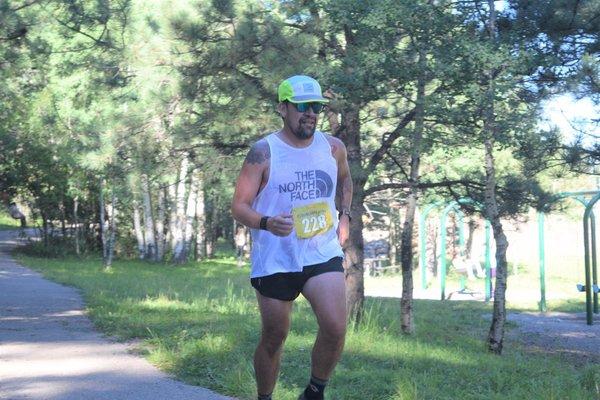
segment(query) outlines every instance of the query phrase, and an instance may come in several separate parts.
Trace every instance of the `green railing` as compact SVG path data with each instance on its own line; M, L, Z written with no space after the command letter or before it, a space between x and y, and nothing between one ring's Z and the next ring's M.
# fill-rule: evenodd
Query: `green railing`
M419 221L420 264L421 276L421 285L422 289L427 289L426 260L426 248L425 225L429 214L438 207L444 206L440 216L440 269L439 273L440 287L440 297L443 301L446 297L446 280L447 270L446 249L447 235L446 228L447 216L453 210L459 218L459 246L462 255L464 251L465 240L464 237L464 215L460 209L460 204L473 204L474 200L467 198L443 202L441 201L426 206L420 214ZM486 219L485 232L485 301L491 300L491 276L490 223ZM464 280L461 280L461 290L464 290Z
M584 229L584 245L585 285L577 284L578 290L586 292L586 314L588 326L593 324L593 313L598 313L598 292L597 269L596 238L595 217L592 209L600 196L600 192L596 191L582 191L580 192L565 192L557 194L559 198L571 198L582 204L585 208L583 219ZM539 305L540 311L544 312L547 310L546 301L545 273L545 255L544 228L545 214L538 211L539 266L540 276L540 300ZM587 198L590 196L593 196L588 202Z

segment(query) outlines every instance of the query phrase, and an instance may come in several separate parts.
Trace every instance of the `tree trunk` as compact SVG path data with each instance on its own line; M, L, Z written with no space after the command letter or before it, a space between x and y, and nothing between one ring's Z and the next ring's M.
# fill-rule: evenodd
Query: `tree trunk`
M426 223L427 231L427 252L426 250L428 270L430 271L432 276L437 277L438 275L438 234L439 234L437 226L435 223Z
M141 219L139 210L139 206L137 200L132 201L133 213L133 219L134 231L137 243L138 253L139 260L143 260L145 257L145 247L144 236L141 224Z
M14 219L16 219L20 220L20 224L21 228L25 228L26 226L26 218L19 208L16 203L11 203L7 206L10 216Z
M411 162L409 177L409 181L410 185L405 220L402 232L401 253L402 279L403 279L401 305L401 329L404 334L411 334L414 330L413 305L413 233L415 214L417 206L420 160L421 147L424 125L425 93L425 54L419 50L419 57L420 73L417 83L417 94L415 112L415 127L412 139Z
M151 198L150 189L148 181L148 177L144 174L141 178L142 189L144 232L144 257L149 260L157 261L155 231L155 226Z
M169 216L168 227L169 225L168 234L168 238L169 246L172 252L175 246L175 234L177 227L177 206L176 208L177 200L177 188L176 183L173 183L168 186L168 200Z
M389 217L389 223L387 227L389 233L388 238L388 244L389 242L388 250L388 254L387 254L390 264L396 264L397 256L397 249L395 244L398 240L397 225L394 220L395 216L395 211L392 207L388 209Z
M49 244L49 232L48 219L45 213L42 210L41 214L42 222L42 234L44 246L46 248L48 248Z
M388 257L391 264L395 265L398 261L398 248L397 244L401 236L401 229L398 229L398 221L397 221L399 213L397 212L396 205L392 202L393 196L393 192L388 188L387 195L390 200L390 207L388 208L389 218L388 230L389 232L389 238Z
M213 198L212 206L210 216L210 222L207 231L207 244L206 249L207 253L207 257L213 258L215 254L217 237L217 231L218 209L217 205L219 201L219 198L216 194Z
M495 190L496 183L495 178L495 167L493 151L496 134L494 99L495 90L493 76L493 71L490 70L488 76L488 95L484 127L485 143L485 170L486 174L485 197L485 209L486 217L491 223L496 244L496 282L494 294L494 301L492 322L488 336L488 349L493 353L501 355L503 347L504 331L506 319L505 295L507 282L507 265L506 254L508 243L500 219ZM492 44L494 44L496 39L495 15L494 0L487 0L490 8L490 15L488 28Z
M401 314L401 329L403 333L410 334L414 332L413 305L413 288L412 261L413 257L412 234L414 226L414 219L417 203L417 188L412 187L407 199L407 205L406 216L402 232L401 249L402 283Z
M472 256L473 240L476 228L477 228L477 223L473 219L469 219L468 224L468 236L465 245L465 257L467 260L471 260Z
M191 252L192 248L192 241L194 234L194 222L196 215L198 193L199 193L201 184L199 174L197 171L193 171L188 199L187 203L186 216L185 230L184 241L185 247L186 259L188 258Z
M173 261L176 263L181 264L185 263L188 259L192 245L193 228L196 206L196 198L199 184L197 175L195 171L191 171L191 180L187 198L187 203L185 211L185 217L183 223L183 231L182 248L180 252L174 256Z
M184 236L185 222L186 218L185 214L186 210L185 204L186 196L186 183L189 163L187 155L184 156L181 162L178 180L176 196L176 205L175 203L176 210L175 225L173 233L173 255L172 260L177 264L182 257L182 254L185 250Z
M345 256L344 263L346 282L346 297L349 320L353 320L358 325L362 319L364 303L364 246L362 212L362 207L364 200L364 188L355 186L351 211L353 218L350 227L350 233L347 245L345 249Z
M64 203L64 199L61 199L59 206L59 209L61 213L61 233L63 238L67 238L67 229L66 225L67 219L65 207Z
M196 227L195 244L196 242L195 259L197 260L206 258L206 218L205 214L204 193L203 189L200 183L198 190L196 198L196 208L195 212L196 216Z
M79 257L80 253L80 232L78 215L78 211L79 201L78 196L75 196L73 200L73 211L74 231L75 247L76 253Z
M106 219L106 214L104 200L104 189L105 183L104 178L101 178L99 184L99 210L101 239L102 245L103 263L105 266L108 258L108 246L107 248L108 240L108 229Z
M111 192L111 202L107 208L109 215L109 225L110 235L108 239L108 249L107 260L105 266L106 270L111 268L114 255L115 244L117 224L116 213L117 215L117 210L116 206L117 200L114 190L112 187Z
M363 228L362 217L365 197L364 190L366 182L366 172L362 166L359 111L355 106L342 115L342 122L337 136L346 144L349 165L352 177L354 191L351 211L353 218L350 227L350 234L345 250L345 258L344 263L346 282L346 293L347 309L349 320L353 320L356 324L360 323L363 314L364 296L364 240L362 232Z
M160 188L158 192L158 196L157 200L158 204L158 212L156 221L155 225L156 229L156 260L161 262L164 258L165 248L165 232L164 225L165 227L166 205L166 197L165 188Z
M449 215L449 226L450 234L447 236L450 238L449 245L451 264L454 264L457 256L459 256L461 250L457 243L457 239L459 234L458 225L458 217L455 211Z
M494 295L493 317L488 337L488 349L494 353L500 355L503 347L504 330L506 318L505 295L507 284L507 266L506 253L508 246L508 242L503 230L498 211L495 190L495 169L493 155L493 140L489 138L485 141L486 155L486 177L485 200L486 218L491 221L496 247L496 277Z

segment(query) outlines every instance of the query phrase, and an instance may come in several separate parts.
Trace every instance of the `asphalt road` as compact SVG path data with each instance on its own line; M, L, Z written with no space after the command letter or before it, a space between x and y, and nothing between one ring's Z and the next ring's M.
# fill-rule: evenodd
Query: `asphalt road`
M131 348L126 344L116 342L95 331L85 312L85 306L81 297L75 289L57 284L45 279L39 274L17 264L7 252L17 244L16 232L0 231L0 399L13 400L27 399L60 400L163 400L167 399L204 400L232 399L202 388L184 384L172 379L142 358L131 353Z

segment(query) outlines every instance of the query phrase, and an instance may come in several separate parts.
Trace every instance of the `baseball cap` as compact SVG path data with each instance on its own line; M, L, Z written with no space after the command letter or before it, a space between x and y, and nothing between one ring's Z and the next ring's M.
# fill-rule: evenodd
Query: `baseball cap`
M326 103L330 101L323 97L320 85L316 80L308 76L302 75L296 75L286 79L279 85L278 92L278 98L279 102L288 101L294 103L317 102Z

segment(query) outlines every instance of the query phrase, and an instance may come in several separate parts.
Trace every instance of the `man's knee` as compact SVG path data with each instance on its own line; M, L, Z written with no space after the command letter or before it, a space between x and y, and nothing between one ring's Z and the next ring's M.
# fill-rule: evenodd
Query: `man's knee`
M331 343L332 345L336 345L344 342L345 337L346 333L346 325L345 320L340 320L327 323L320 327L320 332L324 339Z
M277 353L282 347L287 337L288 332L286 329L278 328L272 329L263 329L261 340L261 344L263 347L271 356Z

